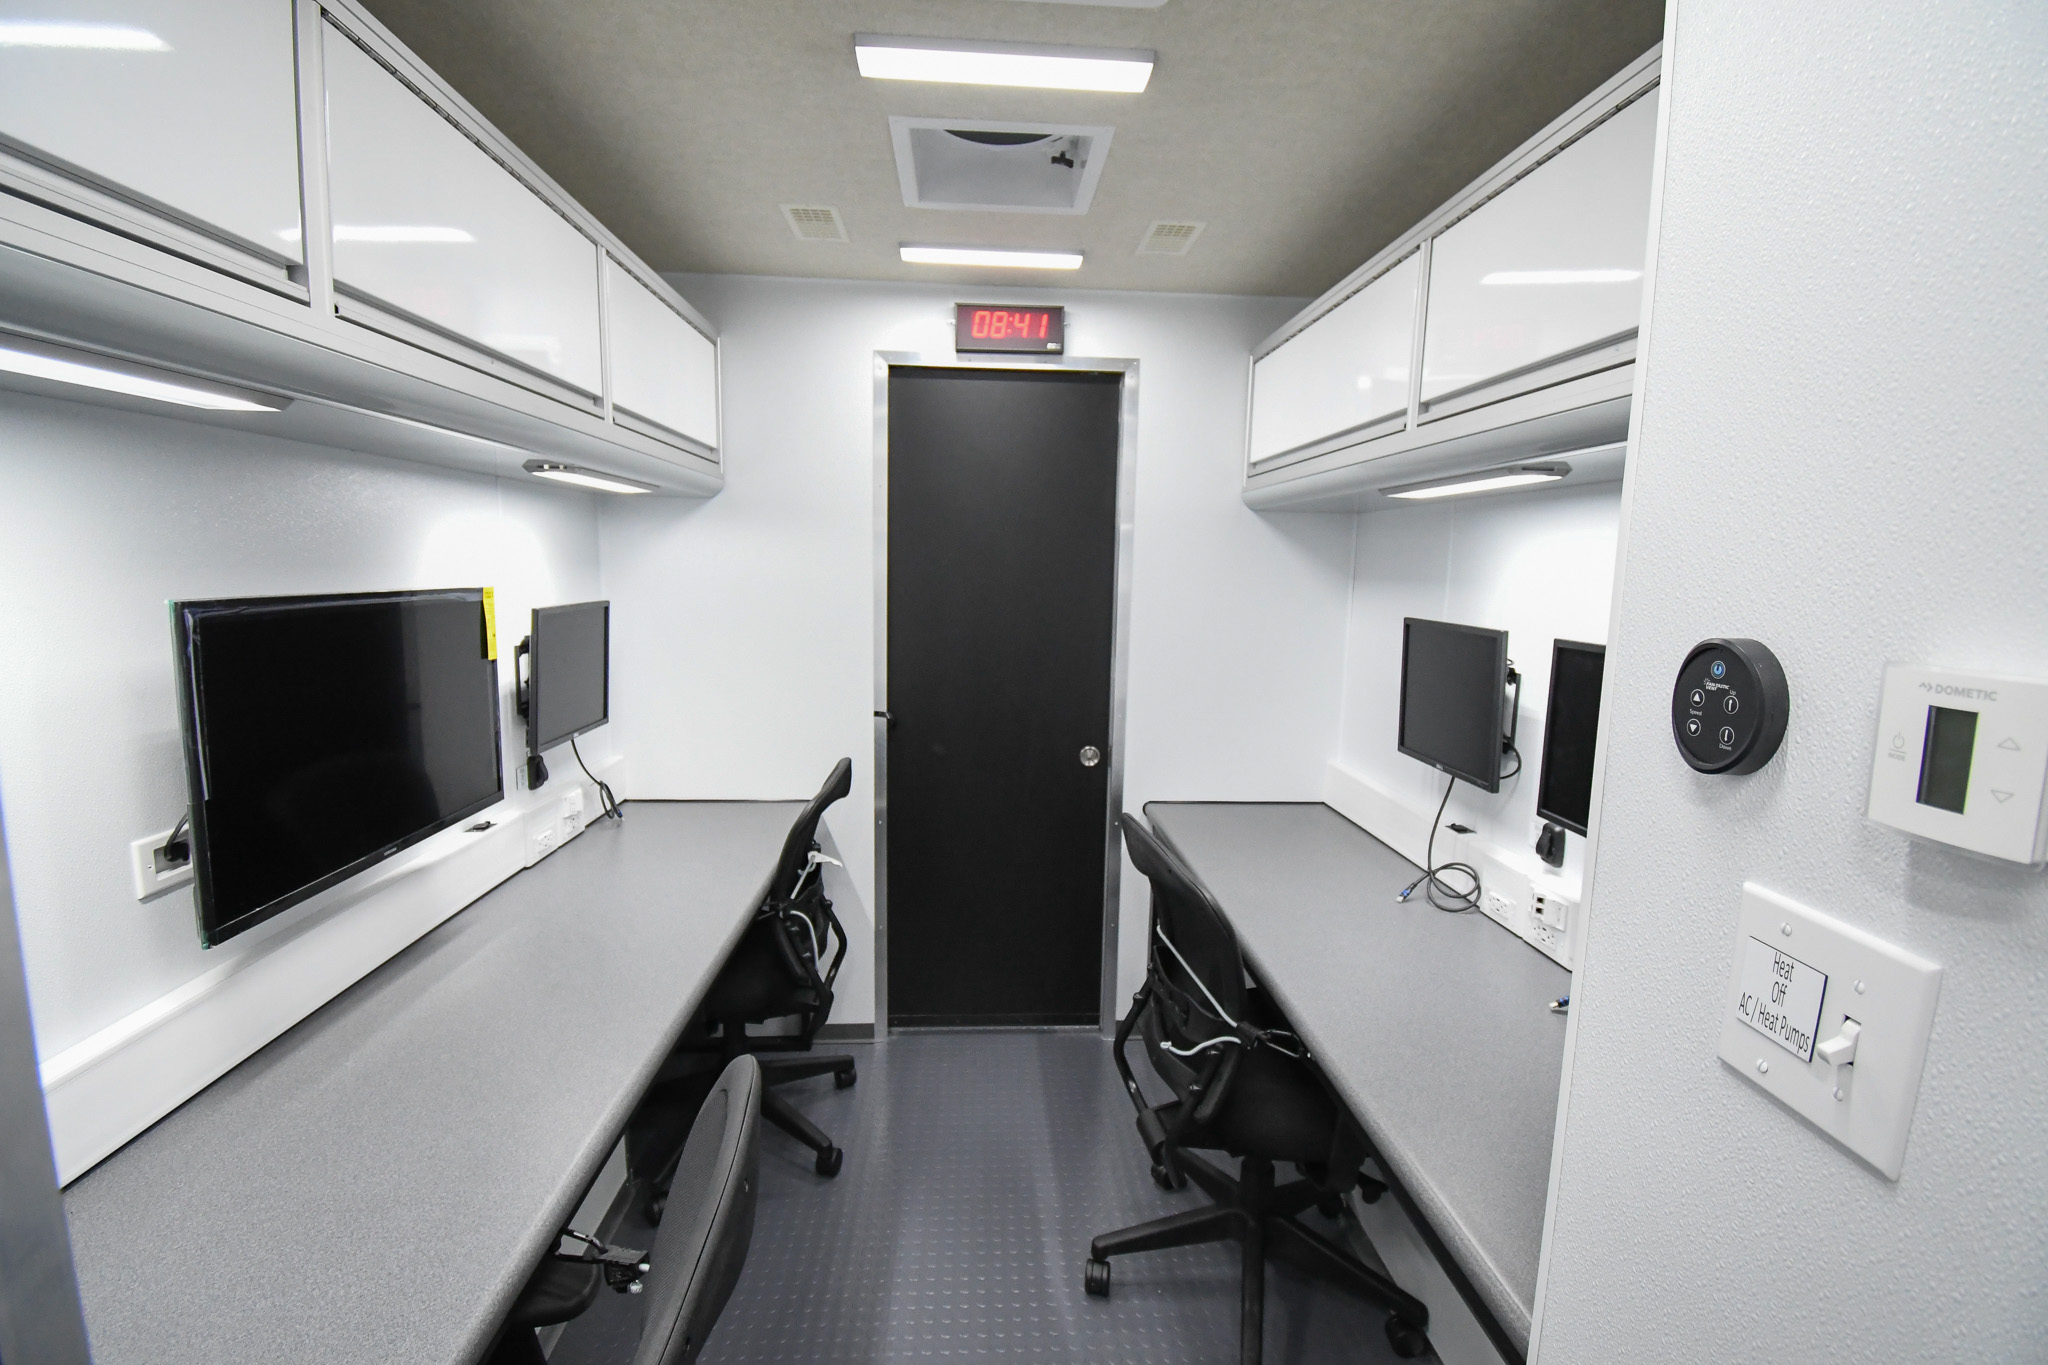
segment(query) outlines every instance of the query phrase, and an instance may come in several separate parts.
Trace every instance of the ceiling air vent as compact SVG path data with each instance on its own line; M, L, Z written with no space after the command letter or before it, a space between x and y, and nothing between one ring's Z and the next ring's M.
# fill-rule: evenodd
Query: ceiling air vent
M1153 221L1138 247L1138 254L1153 254L1181 256L1186 254L1207 224L1200 222Z
M780 207L794 235L800 240L845 242L849 240L835 208L827 206L785 204Z
M904 204L916 208L1082 215L1089 208L1113 131L1109 127L954 120L893 116L890 122Z

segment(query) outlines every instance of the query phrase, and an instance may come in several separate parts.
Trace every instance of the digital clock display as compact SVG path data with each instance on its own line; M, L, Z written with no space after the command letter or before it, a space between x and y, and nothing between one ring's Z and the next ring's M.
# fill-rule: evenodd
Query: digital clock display
M1020 308L991 305L957 304L956 309L956 351L1057 354L1064 349L1064 307Z

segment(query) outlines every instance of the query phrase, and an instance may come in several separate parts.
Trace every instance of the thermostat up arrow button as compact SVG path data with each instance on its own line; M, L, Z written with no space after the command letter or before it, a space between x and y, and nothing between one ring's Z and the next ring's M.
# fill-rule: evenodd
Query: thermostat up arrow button
M1997 747L2003 750L2018 752L2021 748L2014 738L2008 737L2001 741Z

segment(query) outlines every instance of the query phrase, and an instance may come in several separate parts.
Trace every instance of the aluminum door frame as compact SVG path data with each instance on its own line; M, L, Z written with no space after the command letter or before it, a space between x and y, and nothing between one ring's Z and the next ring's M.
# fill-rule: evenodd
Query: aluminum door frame
M929 353L877 351L874 357L875 412L874 447L874 666L875 1008L877 1037L886 1037L889 1030L888 956L887 725L888 596L889 378L892 367L974 370L1060 370L1120 374L1118 419L1110 716L1104 850L1099 1032L1113 1038L1119 1018L1116 1010L1122 850L1115 823L1122 808L1136 487L1139 362L1135 359L1059 356L962 356L951 352Z

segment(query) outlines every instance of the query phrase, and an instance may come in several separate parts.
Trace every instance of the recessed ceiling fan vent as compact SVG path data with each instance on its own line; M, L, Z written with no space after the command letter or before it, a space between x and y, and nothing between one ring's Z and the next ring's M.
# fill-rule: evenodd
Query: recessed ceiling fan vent
M1186 255L1206 225L1202 222L1185 222L1153 221L1138 248L1138 254L1158 254L1179 256Z
M826 206L784 204L780 207L794 235L801 240L847 242L849 238L835 208Z

